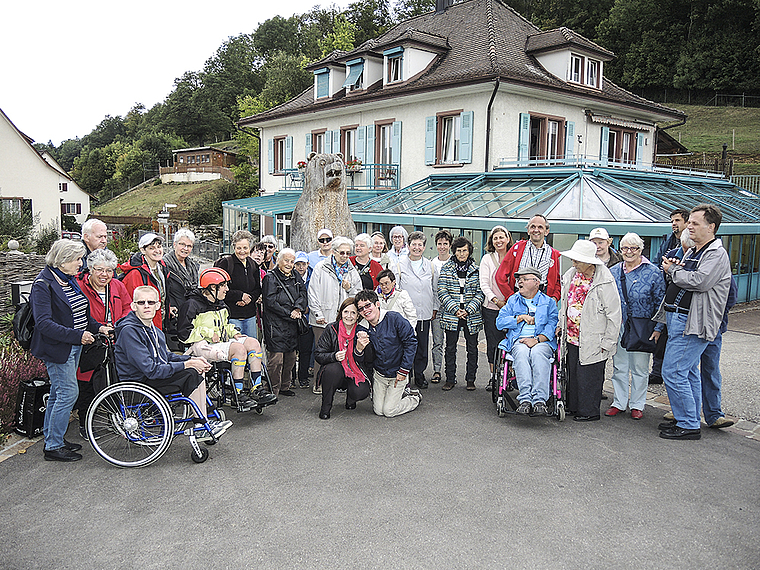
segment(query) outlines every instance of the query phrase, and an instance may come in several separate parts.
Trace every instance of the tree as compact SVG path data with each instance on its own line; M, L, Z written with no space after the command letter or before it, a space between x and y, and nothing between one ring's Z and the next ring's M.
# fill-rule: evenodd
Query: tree
M319 42L323 58L335 50L348 51L354 49L354 41L356 33L356 25L348 21L345 15L342 14L337 16L335 21L334 30Z
M267 61L274 53L283 52L290 55L297 55L300 53L299 38L299 22L297 17L293 16L287 19L280 16L276 16L261 24L253 34L252 39L254 45L260 57Z
M291 55L281 52L273 56L267 63L263 70L266 78L266 83L258 97L261 109L264 110L285 102L297 95L313 84L313 75L303 69L306 62L305 58Z
M396 22L401 22L420 15L433 11L435 8L435 0L397 0L394 6L394 18Z
M355 39L357 47L368 40L377 37L389 29L394 23L391 15L390 0L361 0L350 4L343 13L347 18L351 22L356 26Z
M102 148L112 143L120 138L124 139L127 134L126 128L122 119L120 116L113 117L106 115L104 119L98 124L94 130L83 138L83 145L88 145L92 148Z

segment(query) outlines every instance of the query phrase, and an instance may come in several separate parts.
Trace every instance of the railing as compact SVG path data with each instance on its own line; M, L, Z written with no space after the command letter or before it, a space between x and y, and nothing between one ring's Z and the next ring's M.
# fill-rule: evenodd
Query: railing
M399 189L399 164L375 164L371 163L355 167L346 167L347 189L352 190ZM300 169L286 169L281 172L286 175L283 178L283 190L303 190L304 172Z
M756 193L756 194L760 194L760 175L735 175L730 177L730 181L745 190Z
M210 261L215 261L220 257L222 246L218 243L205 240L197 240L194 245L193 254L202 259Z
M231 182L235 181L233 172L229 168L221 166L199 166L183 164L179 164L169 167L160 167L160 174L199 173L208 173L219 174L224 179Z

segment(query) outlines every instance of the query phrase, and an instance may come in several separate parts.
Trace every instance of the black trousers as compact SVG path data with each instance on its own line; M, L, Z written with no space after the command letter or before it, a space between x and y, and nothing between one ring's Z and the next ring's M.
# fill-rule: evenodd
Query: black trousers
M468 382L474 382L476 377L478 354L478 333L471 334L465 320L460 319L456 331L445 330L446 345L444 357L446 382L452 383L456 383L456 366L457 344L460 330L464 332L466 344L466 354L467 354L465 379Z
M595 416L600 415L601 396L604 379L606 360L597 363L586 365L581 365L579 359L579 347L571 344L566 343L566 363L567 387L566 391L567 401L566 410L581 416Z
M314 344L314 334L310 326L308 333L299 336L298 343L297 379L300 382L308 380L308 373L312 356L312 351ZM296 378L294 367L294 379Z
M333 362L321 367L321 373L322 399L321 412L325 413L329 413L332 407L335 393L339 388L343 388L347 389L346 404L352 404L365 399L370 395L370 383L367 381L361 382L358 386L354 380L346 376L341 362Z
M484 329L487 346L487 357L489 364L493 364L497 346L506 336L506 331L499 330L496 325L496 321L499 311L483 307L482 308L482 314L484 325Z
M421 386L424 382L425 378L424 373L428 366L428 358L430 331L431 320L419 320L416 325L415 330L417 341L417 347L413 367L414 381L417 386Z
M661 373L664 356L667 343L667 339L668 335L667 331L667 327L665 327L657 342L652 362L651 376L662 377Z

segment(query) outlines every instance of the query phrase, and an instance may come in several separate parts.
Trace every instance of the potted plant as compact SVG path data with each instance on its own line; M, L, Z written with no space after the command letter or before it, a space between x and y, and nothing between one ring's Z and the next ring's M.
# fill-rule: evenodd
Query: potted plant
M307 164L307 162L305 161L298 161L297 164L298 171L301 173L303 173L306 168Z
M358 159L351 159L346 162L346 168L347 172L360 172L362 169L362 161Z

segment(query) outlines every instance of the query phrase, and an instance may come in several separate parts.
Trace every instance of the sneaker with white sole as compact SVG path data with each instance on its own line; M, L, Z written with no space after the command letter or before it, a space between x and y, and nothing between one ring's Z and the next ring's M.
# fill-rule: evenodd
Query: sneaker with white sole
M197 435L197 440L202 442L205 441L210 441L213 439L219 439L232 425L232 420L209 420L208 424L211 429L210 434L206 429Z

